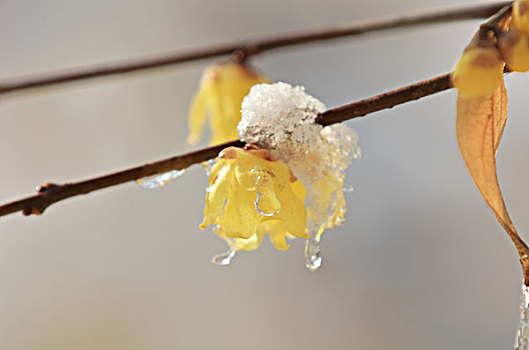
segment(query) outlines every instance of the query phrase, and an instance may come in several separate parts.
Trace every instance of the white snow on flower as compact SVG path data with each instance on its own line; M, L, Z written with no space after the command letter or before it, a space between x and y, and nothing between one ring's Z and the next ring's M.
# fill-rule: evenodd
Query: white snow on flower
M352 159L360 158L361 152L357 144L358 136L354 130L342 124L337 124L325 127L315 123L316 117L325 110L325 104L306 93L303 87L280 82L273 84L260 84L253 86L242 102L242 118L238 126L240 140L271 151L291 168L307 189L306 203L308 215L307 227L310 238L307 242L306 254L308 269L317 269L321 263L319 252L319 240L324 229L339 225L343 221L346 208L343 193L344 172Z

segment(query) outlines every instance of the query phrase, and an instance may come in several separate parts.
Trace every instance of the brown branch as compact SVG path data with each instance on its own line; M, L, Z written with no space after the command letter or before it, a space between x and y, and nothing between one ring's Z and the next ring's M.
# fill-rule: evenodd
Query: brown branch
M186 168L193 164L205 161L215 157L223 148L231 146L242 147L244 144L238 140L206 148L136 167L95 178L73 183L68 183L61 185L49 183L39 186L37 190L38 194L0 206L0 216L20 211L25 215L39 215L50 205L64 199L102 189L148 176L173 170L178 170Z
M238 140L219 145L205 148L181 155L95 178L73 183L69 183L61 185L51 184L45 184L39 188L38 194L6 204L0 206L0 216L22 211L24 215L41 214L46 208L55 203L65 199L149 176L173 170L181 170L193 164L199 163L215 157L224 148L230 146L243 146L242 142ZM451 87L449 73L395 90L326 111L317 117L317 122L322 125L329 125L365 115L443 91Z
M451 87L450 75L449 73L427 80L423 81L394 90L362 100L358 101L332 109L326 111L322 113L317 117L316 122L325 126L341 122L366 115L381 110L391 108L397 105L414 100L443 91Z
M490 4L483 4L466 7L440 11L433 11L372 21L358 22L349 24L281 33L258 39L250 39L243 42L201 47L139 58L119 61L55 72L37 76L31 76L11 79L0 82L0 94L33 88L98 77L126 73L160 67L209 58L229 55L239 50L245 55L253 55L278 48L315 42L349 36L355 36L378 31L413 26L446 22L476 18L487 18L512 1L505 1Z

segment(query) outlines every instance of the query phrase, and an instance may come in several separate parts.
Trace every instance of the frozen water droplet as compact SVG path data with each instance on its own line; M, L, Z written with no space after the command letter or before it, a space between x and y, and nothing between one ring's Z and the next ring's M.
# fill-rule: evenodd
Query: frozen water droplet
M175 170L171 171L158 175L150 176L139 179L137 182L140 187L148 189L153 189L161 187L165 185L169 182L181 176L185 173L185 169L183 170Z
M345 193L349 193L354 192L354 190L353 186L348 184L344 184L343 187L343 192Z
M209 160L201 163L201 164L205 171L208 176L210 175L211 169L216 162L216 160L215 159L211 159Z
M515 345L515 350L529 350L529 288L523 284L522 289L521 315L520 319L520 323L516 338Z
M322 264L322 258L320 252L320 244L318 240L314 238L310 238L306 241L305 252L305 263L308 270L313 271L317 270Z
M213 256L211 260L211 262L217 265L221 266L225 266L229 265L235 256L237 251L233 250L232 250L227 251L227 252Z
M279 213L280 209L277 210L273 212L266 212L262 211L259 207L259 202L261 195L259 191L256 191L257 196L255 201L254 204L256 212L260 215L268 217L272 216L278 213Z

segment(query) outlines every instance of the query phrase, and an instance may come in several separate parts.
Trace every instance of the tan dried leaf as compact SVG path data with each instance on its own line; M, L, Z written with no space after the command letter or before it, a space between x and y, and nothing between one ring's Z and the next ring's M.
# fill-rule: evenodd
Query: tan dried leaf
M502 79L492 96L484 98L469 99L458 96L456 128L457 138L462 156L473 179L484 199L494 212L498 220L510 236L517 233L507 211L497 178L496 163L496 153L502 137L507 117L507 93Z

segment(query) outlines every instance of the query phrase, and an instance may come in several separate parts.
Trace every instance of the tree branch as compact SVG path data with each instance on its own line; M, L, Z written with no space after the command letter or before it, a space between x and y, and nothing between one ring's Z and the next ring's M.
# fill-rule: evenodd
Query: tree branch
M378 31L421 25L455 21L476 18L486 18L492 15L505 6L512 3L512 1L504 1L495 3L475 5L468 7L433 11L383 19L333 26L282 33L258 39L252 39L236 43L232 42L223 44L176 51L157 55L70 69L41 75L16 78L0 82L0 94L34 88L104 76L126 73L210 58L229 55L237 51L241 52L246 56L254 55L277 48L310 43L349 36L355 36Z
M325 126L345 121L351 119L364 116L371 113L385 109L391 108L397 105L401 104L443 91L452 87L449 73L427 80L423 81L381 94L328 110L320 114L316 119L316 123Z
M245 144L238 140L206 148L154 162L106 175L74 183L68 183L60 185L51 183L47 183L37 188L38 194L0 206L0 216L20 211L25 215L29 215L33 214L38 215L44 212L45 209L52 204L68 198L113 186L145 177L173 170L185 169L193 164L202 162L215 157L223 149L230 146L241 147Z
M38 187L38 194L8 203L0 206L0 217L20 211L25 215L42 214L46 208L55 203L68 198L113 186L145 177L173 170L180 170L215 157L223 149L230 146L243 146L243 142L238 140L201 149L155 162L117 172L99 177L78 182L59 185L48 183ZM442 91L451 88L450 74L445 74L440 76L365 99L346 105L325 111L317 117L317 123L324 125L329 125L369 114Z

